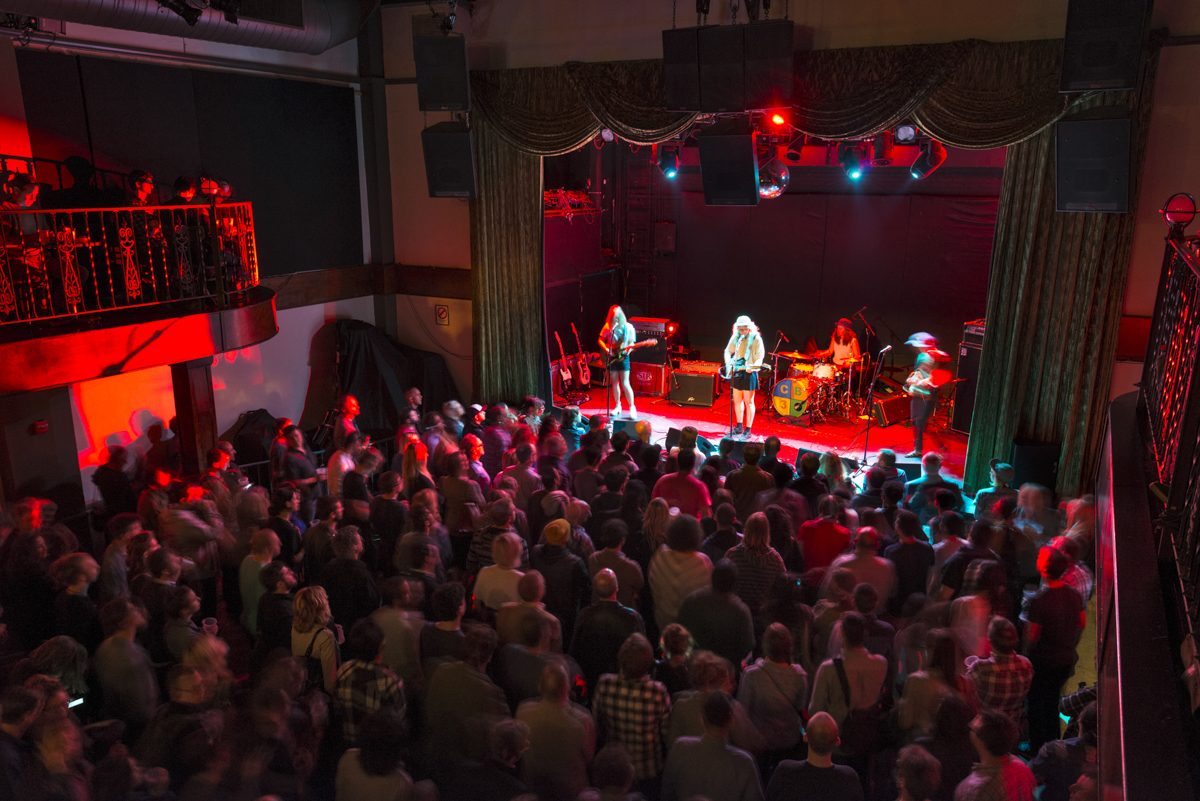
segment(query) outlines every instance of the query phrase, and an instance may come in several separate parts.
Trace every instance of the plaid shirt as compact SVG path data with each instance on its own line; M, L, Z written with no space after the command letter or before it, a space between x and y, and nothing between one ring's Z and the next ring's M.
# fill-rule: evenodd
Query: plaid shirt
M991 767L980 764L975 764L971 773L958 785L954 795L954 801L1034 801L1037 782L1031 770L1026 763L1019 758L1009 755L1001 766Z
M975 684L981 707L1003 713L1021 727L1024 717L1024 702L1031 685L1033 670L1030 660L1021 655L993 653L990 658L977 660L969 669L967 675Z
M336 684L335 697L343 716L343 731L346 747L357 747L357 729L369 714L385 706L394 707L403 717L405 710L405 698L402 681L392 671L380 664L358 660L345 662L338 670Z
M647 677L631 680L615 674L605 674L599 679L594 698L593 709L602 740L606 742L620 742L631 757L638 780L650 779L660 774L663 767L662 726L670 707L670 697L664 685Z
M1090 571L1086 566L1077 563L1070 566L1061 578L1064 583L1078 591L1084 600L1085 605L1089 602L1092 595L1094 581Z

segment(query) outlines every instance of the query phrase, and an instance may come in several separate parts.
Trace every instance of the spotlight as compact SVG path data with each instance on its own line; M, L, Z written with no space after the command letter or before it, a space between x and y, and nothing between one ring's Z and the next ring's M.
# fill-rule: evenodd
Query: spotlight
M913 163L910 169L910 175L915 179L923 179L939 168L945 162L947 155L945 147L939 142L930 138L922 146L921 152Z
M761 198L769 199L778 197L784 193L790 181L790 173L786 164L776 158L771 158L759 166L759 194Z
M843 168L848 178L854 181L861 179L866 169L866 153L865 148L862 144L839 145L838 162L839 166Z
M785 157L788 161L795 164L800 162L803 148L806 143L806 136L803 134L799 134L786 146Z
M905 145L914 144L916 140L918 131L916 126L910 123L903 123L895 127L894 139L895 143Z
M679 153L677 145L656 145L657 155L657 163L664 176L669 179L673 179L677 176L679 169Z
M872 154L871 167L884 167L889 165L893 162L891 157L892 149L892 134L888 131L883 131L875 136L872 145Z
M616 137L614 133L611 129L605 128L601 129L600 136L603 141L607 143L611 143L615 141Z
M1189 193L1177 193L1169 198L1160 211L1161 215L1172 231L1181 234L1191 223L1195 217L1197 210L1195 200Z

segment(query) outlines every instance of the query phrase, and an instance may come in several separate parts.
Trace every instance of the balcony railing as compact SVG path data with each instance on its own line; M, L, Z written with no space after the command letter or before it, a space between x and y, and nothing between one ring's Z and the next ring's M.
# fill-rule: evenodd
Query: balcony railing
M252 210L249 201L216 205L159 206L73 209L0 209L0 325L196 299L216 308L230 306L231 296L257 285L259 280Z

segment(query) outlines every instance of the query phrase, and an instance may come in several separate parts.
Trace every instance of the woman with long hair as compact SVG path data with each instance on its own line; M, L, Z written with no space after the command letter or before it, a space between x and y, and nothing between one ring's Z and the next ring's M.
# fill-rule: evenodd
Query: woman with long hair
M325 589L319 586L310 586L297 592L293 601L292 656L318 660L321 667L321 685L326 692L332 693L336 685L336 675L340 662L338 643L339 638L328 627L333 619ZM315 668L309 668L310 681L315 682Z
M845 467L839 455L833 451L827 451L820 456L820 467L817 474L823 478L831 493L839 487L844 487L854 494L857 490L846 475Z
M733 325L731 337L725 348L724 355L726 374L730 380L735 425L730 434L750 436L755 413L755 393L758 387L757 370L762 366L765 353L765 347L757 326L747 315L740 315Z
M401 471L403 484L403 492L406 499L411 503L415 495L422 490L435 490L436 484L427 467L428 451L423 443L417 441L408 443L405 448Z
M749 608L756 621L761 622L761 614L768 594L777 577L786 570L782 557L771 545L769 521L765 513L757 512L751 514L744 527L742 542L729 550L725 556L737 566L738 572L734 592Z
M852 329L852 322L846 318L842 318L837 321L831 338L829 347L812 355L819 358L832 358L834 365L840 368L857 363L861 356L859 343L857 337Z
M951 629L939 629L929 631L928 638L929 659L925 668L908 677L898 707L900 729L904 731L908 740L932 734L938 706L946 696L956 695L969 704L977 712L979 706L973 682L962 674L963 656L955 634Z
M699 551L702 540L702 530L698 521L689 515L681 514L672 520L667 530L666 547L660 548L653 556L647 575L647 583L654 597L656 623L660 630L675 622L683 602L693 591L710 586L713 567L708 557Z
M619 305L612 305L609 310L605 323L599 335L599 344L609 363L609 414L615 417L621 415L621 400L623 392L628 403L630 419L637 419L633 390L630 381L630 362L628 348L636 342L636 331L626 318L625 314Z

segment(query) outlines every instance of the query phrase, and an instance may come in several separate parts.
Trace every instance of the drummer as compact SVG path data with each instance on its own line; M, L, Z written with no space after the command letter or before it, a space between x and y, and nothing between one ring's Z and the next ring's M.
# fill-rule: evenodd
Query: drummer
M846 318L841 318L837 322L828 348L811 355L817 358L832 358L833 364L840 369L861 362L861 355L858 340L852 329L852 322Z

